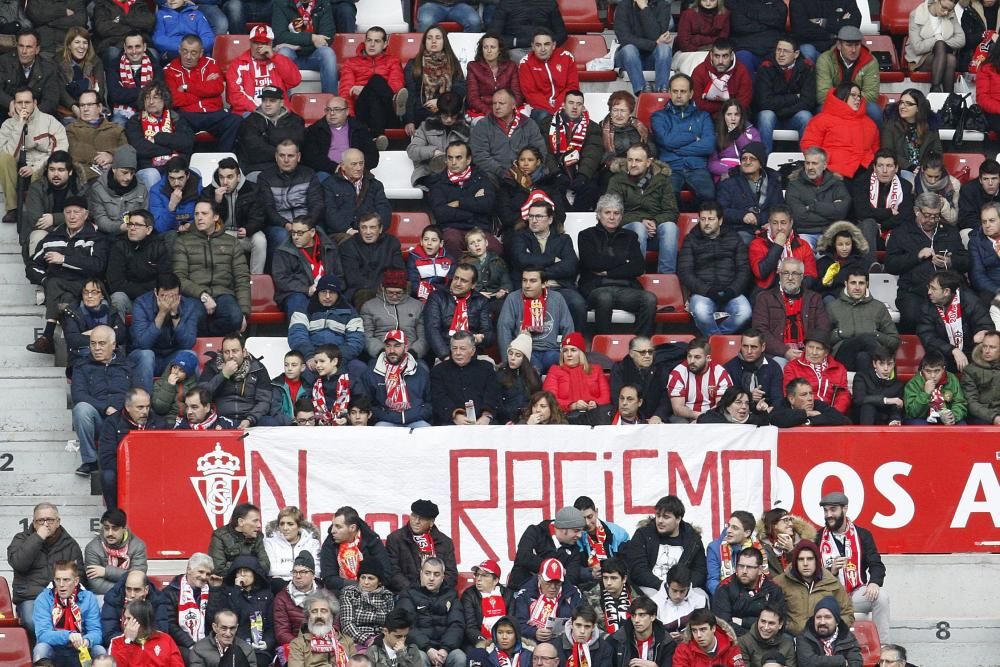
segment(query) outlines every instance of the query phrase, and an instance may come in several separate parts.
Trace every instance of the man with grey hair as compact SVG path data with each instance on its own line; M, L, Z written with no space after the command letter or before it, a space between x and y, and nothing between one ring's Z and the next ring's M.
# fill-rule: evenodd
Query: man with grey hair
M14 536L7 550L7 559L14 573L12 585L13 599L21 625L30 633L34 632L33 610L36 597L52 582L54 564L61 561L72 561L77 564L79 572L85 573L83 553L77 541L62 527L58 508L50 502L42 502L35 506L31 522L24 531Z
M118 492L118 452L120 443L133 431L168 428L160 417L151 411L151 398L149 393L141 387L132 387L125 393L124 409L107 417L101 427L99 437L99 461L103 496L108 509L117 508Z
M886 643L888 644L882 644L878 664L884 667L914 667L907 661L907 653L905 648L899 645Z
M343 665L351 655L353 644L336 629L340 606L336 598L323 588L307 596L304 605L306 617L304 627L298 636L288 645L288 663L289 667L325 665Z
M814 146L804 150L804 167L792 174L786 189L785 200L791 211L799 236L814 248L818 239L829 225L836 221L845 219L851 209L852 201L850 193L841 176L827 169L827 154L823 149Z
M645 336L636 336L629 341L628 355L612 366L610 379L611 396L618 396L622 386L631 385L639 389L643 400L638 415L648 423L666 423L671 415L671 405L664 392L671 368L665 364L654 365L655 349L651 339Z
M414 623L408 637L416 647L426 654L428 667L466 667L466 655L460 648L464 640L464 613L454 588L445 585L445 564L440 558L433 556L425 559L420 570L420 587L410 587L400 595L397 606L409 614Z
M829 317L820 294L804 287L804 263L797 258L785 258L778 264L778 279L774 287L758 294L753 309L752 326L763 334L766 354L773 357L782 368L789 361L802 357L806 332L817 331L829 332L831 326Z
M624 205L618 194L605 194L599 198L596 208L597 224L580 232L578 239L580 262L580 290L595 313L594 334L610 333L614 308L625 310L635 315L634 332L645 337L653 334L656 309L656 296L642 288L637 279L645 273L645 260L636 233L622 227Z
M461 330L451 336L448 358L433 367L430 374L430 382L433 411L436 425L489 425L497 412L500 399L500 389L492 362L476 358L476 344L472 332Z
M211 557L201 552L192 555L187 562L185 574L176 576L162 591L168 600L168 611L169 633L187 661L192 647L206 636L207 624L206 615L209 596L209 577L215 567Z
M227 609L216 612L212 625L212 633L195 643L191 649L187 663L190 667L215 667L236 664L234 653L238 651L242 653L250 667L258 667L256 653L249 643L236 636L239 623L239 619L235 612Z

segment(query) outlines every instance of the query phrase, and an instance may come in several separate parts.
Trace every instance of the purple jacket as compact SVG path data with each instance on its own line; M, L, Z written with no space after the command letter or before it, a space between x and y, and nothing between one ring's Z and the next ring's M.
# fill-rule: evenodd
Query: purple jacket
M749 126L734 142L724 149L717 150L709 157L708 168L713 176L713 180L717 183L728 173L731 168L739 165L742 149L751 142L760 142L761 138L759 132L755 127Z

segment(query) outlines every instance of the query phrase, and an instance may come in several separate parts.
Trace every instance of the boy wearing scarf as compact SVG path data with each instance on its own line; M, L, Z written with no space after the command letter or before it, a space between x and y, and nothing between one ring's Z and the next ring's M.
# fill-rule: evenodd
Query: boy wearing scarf
M349 373L340 369L343 358L339 348L332 344L318 346L311 360L314 368L314 373L309 374L309 379L316 423L321 426L344 425L348 422L346 416L350 399L350 389L351 379Z
M71 561L58 561L53 568L53 582L36 598L33 613L33 619L37 642L32 653L32 660L36 662L43 659L58 657L71 662L82 648L88 647L92 657L106 654L105 649L101 646L102 636L100 620L100 606L95 595L81 586L77 564Z
M127 517L124 511L118 508L106 510L100 520L101 534L89 542L85 549L85 561L89 591L97 594L105 594L131 570L147 571L147 556L145 543L127 529Z
M657 618L658 608L655 602L643 595L635 599L628 608L629 618L623 621L621 627L607 638L613 653L613 666L618 667L670 667L677 644L665 627Z
M522 639L517 626L517 621L513 617L504 615L495 620L491 630L492 644L484 648L476 648L468 654L469 667L529 667L532 663L532 652L522 646Z
M595 605L601 617L601 630L610 636L622 628L631 617L632 597L628 583L628 576L624 562L617 558L613 557L601 562L601 580L599 606ZM654 604L654 618L656 612Z
M601 633L597 625L597 612L587 604L576 607L569 622L565 624L563 636L553 640L560 658L560 664L564 667L611 667L614 653L607 641L601 638Z
M963 424L968 411L967 400L956 375L947 371L944 357L937 350L928 350L920 363L918 374L909 380L904 388L905 425L941 424L947 426Z
M709 595L714 594L721 581L731 577L737 572L736 564L742 550L751 547L762 549L759 540L755 532L756 520L751 513L744 511L735 511L731 515L724 533L710 544L707 550L707 563L708 569L707 588ZM768 571L765 565L764 572Z

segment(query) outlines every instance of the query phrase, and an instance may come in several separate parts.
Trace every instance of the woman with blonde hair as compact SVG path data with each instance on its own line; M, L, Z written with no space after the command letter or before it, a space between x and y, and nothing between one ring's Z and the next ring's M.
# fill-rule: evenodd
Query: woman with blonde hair
M590 364L586 354L586 341L580 332L572 332L562 338L559 364L550 368L543 384L543 389L551 392L556 398L560 407L565 411L574 413L569 417L571 422L588 423L584 414L600 406L610 404L610 386L599 364Z
M276 592L287 585L291 581L293 565L296 557L304 550L311 554L316 565L315 574L320 577L319 563L320 539L319 531L296 506L289 506L280 510L276 520L269 522L265 529L264 547L270 562L269 576L272 583L272 590Z

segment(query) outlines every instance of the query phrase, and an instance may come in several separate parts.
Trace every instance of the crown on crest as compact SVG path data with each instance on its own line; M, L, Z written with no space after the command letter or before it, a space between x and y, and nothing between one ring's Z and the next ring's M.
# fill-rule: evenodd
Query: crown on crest
M220 443L216 443L214 451L208 453L204 455L197 460L197 471L209 475L231 475L239 470L241 466L241 462L238 457L223 450Z

